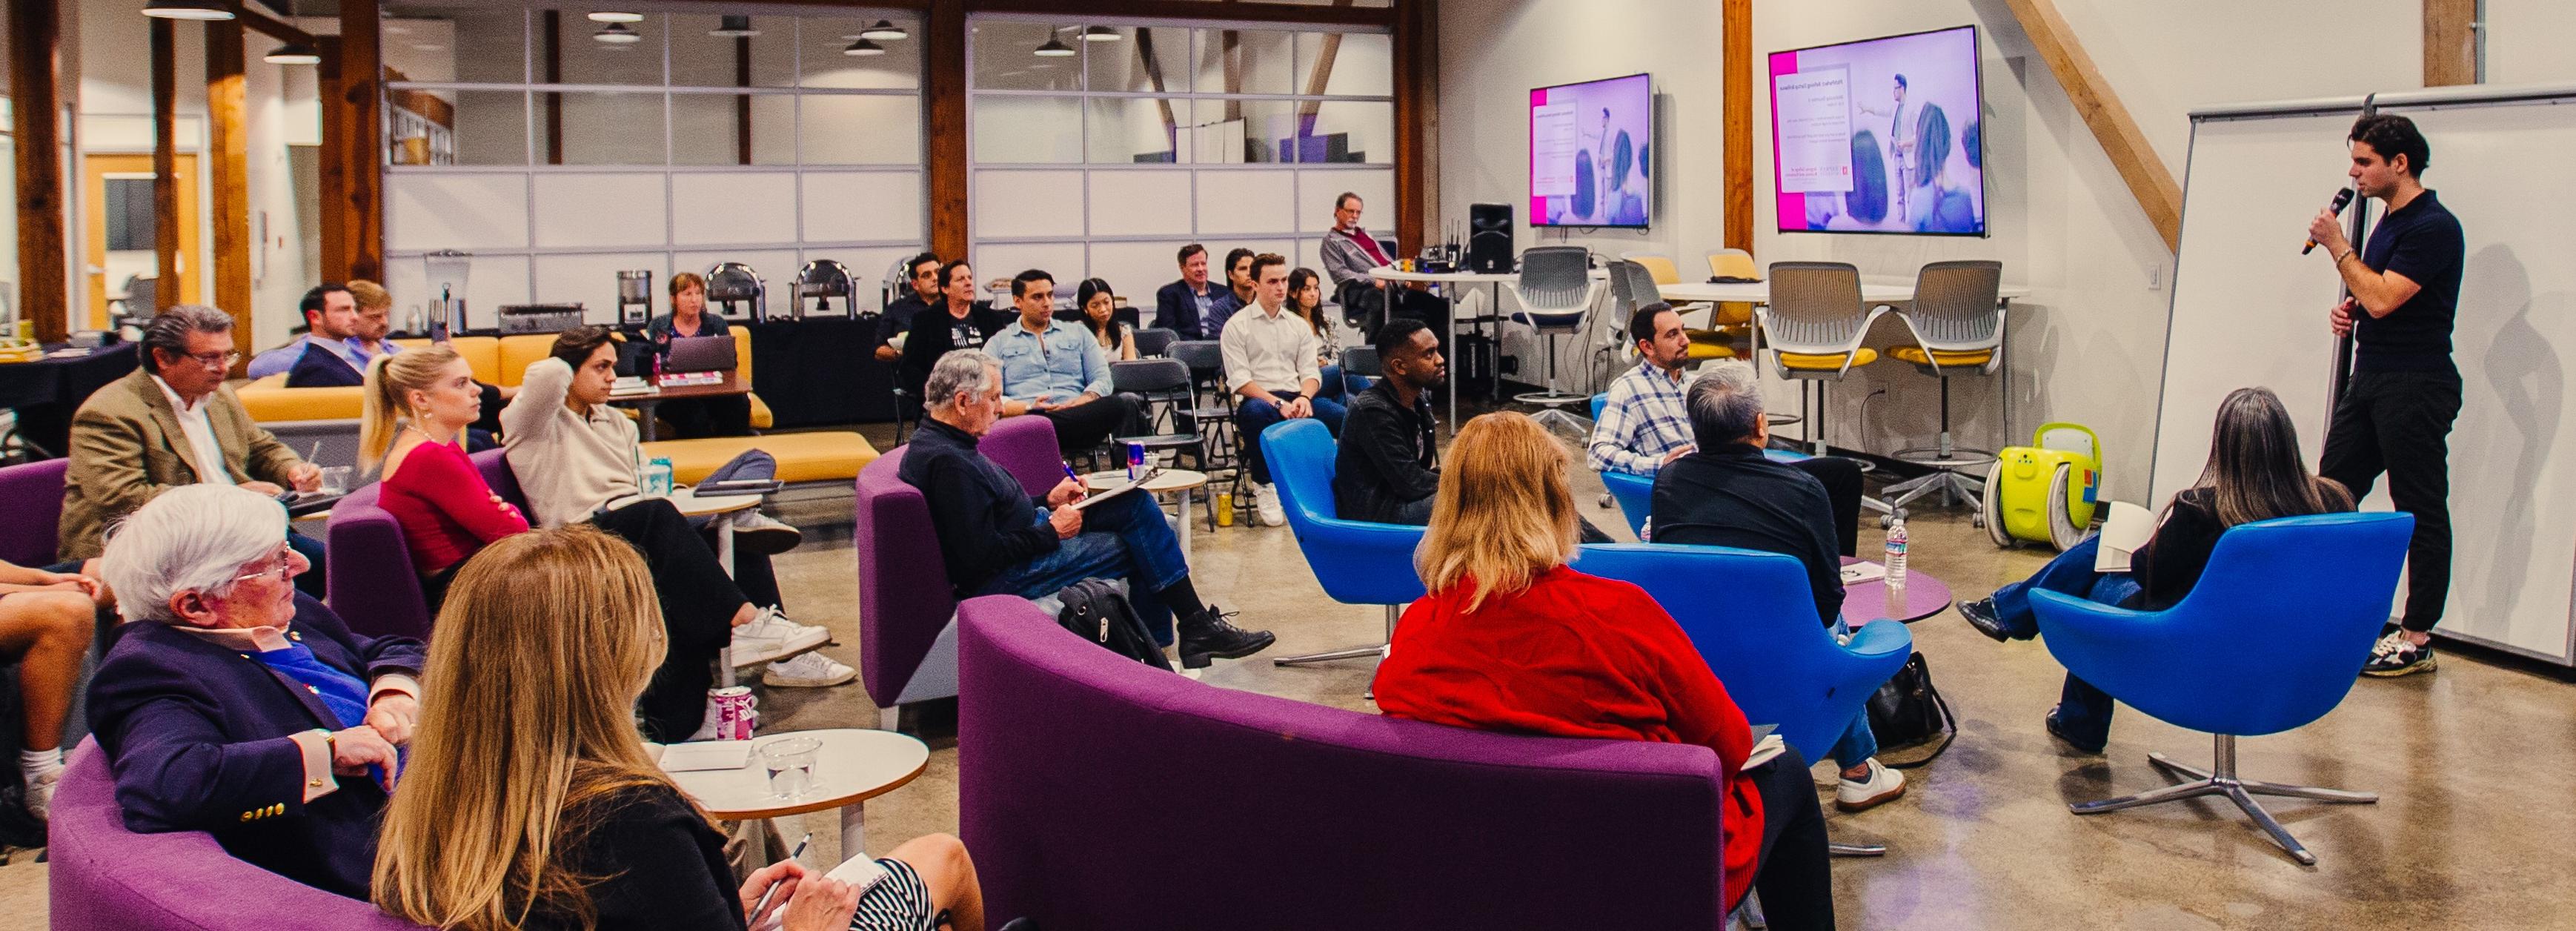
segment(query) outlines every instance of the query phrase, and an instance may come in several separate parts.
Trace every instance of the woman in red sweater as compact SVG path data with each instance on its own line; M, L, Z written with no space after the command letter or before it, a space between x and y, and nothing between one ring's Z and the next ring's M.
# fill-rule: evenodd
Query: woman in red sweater
M529 529L527 517L491 489L463 450L462 432L480 417L480 393L469 364L444 343L378 356L366 372L360 444L361 469L383 468L378 504L399 523L432 615L440 609L448 584L465 560L488 544Z
M1649 595L1632 584L1589 576L1566 566L1577 552L1579 517L1566 477L1569 457L1558 441L1525 415L1506 412L1475 417L1459 432L1446 458L1429 527L1417 559L1429 593L1406 610L1374 682L1377 702L1391 716L1476 729L1700 744L1715 750L1729 781L1730 800L1722 827L1727 902L1732 907L1750 886L1759 888L1769 927L1786 931L1834 927L1826 835L1807 763L1792 750L1750 771L1742 768L1753 745L1746 720L1678 624Z

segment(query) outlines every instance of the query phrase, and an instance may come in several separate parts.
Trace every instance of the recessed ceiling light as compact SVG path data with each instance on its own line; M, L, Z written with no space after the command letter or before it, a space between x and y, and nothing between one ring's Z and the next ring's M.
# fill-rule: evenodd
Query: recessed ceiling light
M908 38L908 31L893 24L889 20L881 19L873 25L861 31L856 38L880 41L902 40Z
M628 23L639 22L644 18L641 13L613 11L589 12L586 17L591 21L603 23Z
M886 49L879 45L865 38L859 38L844 48L843 55L857 57L878 56L886 54Z
M235 13L217 0L148 0L141 12L148 17L187 20L214 21L235 19Z
M633 44L641 41L641 36L623 23L613 22L594 33L593 39L600 42L615 45Z
M449 47L443 44L427 43L414 43L411 47L418 51L431 52L444 51Z

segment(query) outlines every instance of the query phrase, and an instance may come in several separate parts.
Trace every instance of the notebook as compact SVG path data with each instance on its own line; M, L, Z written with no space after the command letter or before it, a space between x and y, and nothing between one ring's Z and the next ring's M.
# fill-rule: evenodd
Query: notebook
M1755 742L1742 769L1751 769L1767 763L1785 751L1785 741L1776 734L1776 724L1753 725L1751 731Z
M2130 570L2132 554L2147 543L2157 527L2152 514L2140 505L2113 500L2109 507L2109 514L2102 527L2094 570L2098 572L2126 572Z

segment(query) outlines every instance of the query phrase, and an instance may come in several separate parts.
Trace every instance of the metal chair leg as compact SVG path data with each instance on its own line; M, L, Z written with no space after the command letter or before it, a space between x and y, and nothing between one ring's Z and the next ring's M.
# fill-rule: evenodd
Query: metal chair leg
M1399 616L1398 605L1382 606L1385 613L1386 640L1376 645L1359 646L1323 652L1274 659L1274 666L1284 667L1369 656L1382 656Z
M2294 859L2304 865L2314 865L2318 860L2252 797L2260 794L2344 804L2370 804L2379 800L2375 793L2300 786L2243 780L2238 777L2235 736L2221 734L2214 737L2213 767L2208 771L2180 764L2159 753L2150 754L2150 763L2194 780L2126 797L2070 804L2070 810L2077 814L2093 814L2211 795L2224 795Z
M1829 856L1852 857L1883 857L1889 849L1883 844L1861 844L1837 842L1829 842Z

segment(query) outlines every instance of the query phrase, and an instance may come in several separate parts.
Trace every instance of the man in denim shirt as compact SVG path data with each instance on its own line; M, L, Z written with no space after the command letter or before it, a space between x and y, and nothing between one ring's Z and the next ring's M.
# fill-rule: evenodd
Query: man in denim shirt
M1054 320L1054 281L1046 271L1030 269L1013 278L1012 292L1020 320L990 337L984 349L1001 363L1004 398L1001 416L1039 415L1053 422L1060 447L1068 456L1092 449L1129 426L1137 409L1129 399L1111 394L1111 380L1105 352L1084 326Z

